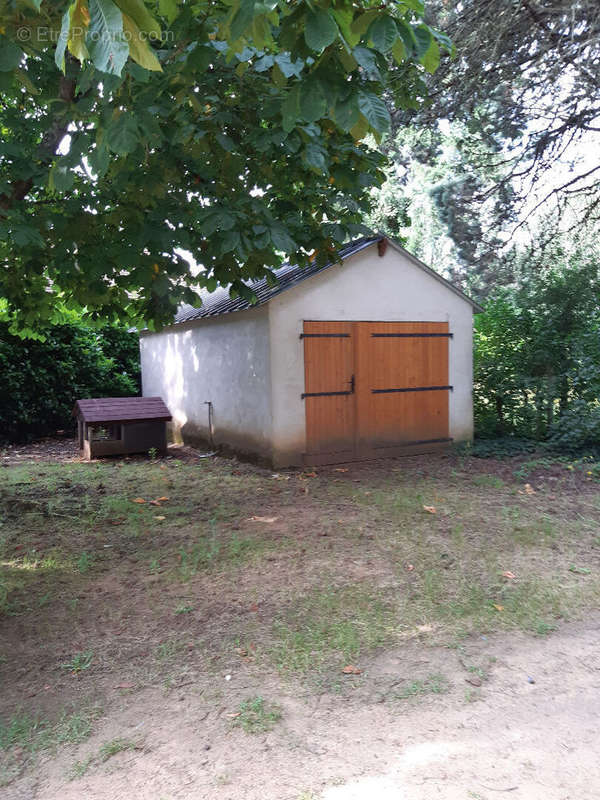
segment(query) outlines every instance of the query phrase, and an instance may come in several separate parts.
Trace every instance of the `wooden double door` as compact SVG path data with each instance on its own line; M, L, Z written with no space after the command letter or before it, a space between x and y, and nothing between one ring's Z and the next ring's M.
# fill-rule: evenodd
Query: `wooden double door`
M448 363L448 343L451 336L446 322L305 322L303 332L305 368L305 391L302 397L306 407L306 463L321 464L430 451L450 442L448 415L449 394Z

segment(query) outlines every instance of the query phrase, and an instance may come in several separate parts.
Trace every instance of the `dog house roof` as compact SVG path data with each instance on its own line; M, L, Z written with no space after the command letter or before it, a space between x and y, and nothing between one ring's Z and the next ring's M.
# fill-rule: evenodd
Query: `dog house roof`
M161 397L118 397L116 398L98 398L80 399L76 401L73 414L88 423L107 423L143 421L147 420L160 421L169 421L173 418Z

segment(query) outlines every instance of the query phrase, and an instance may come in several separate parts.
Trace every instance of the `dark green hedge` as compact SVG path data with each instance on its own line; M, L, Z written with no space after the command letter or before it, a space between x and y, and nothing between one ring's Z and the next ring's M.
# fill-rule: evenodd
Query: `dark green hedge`
M84 397L137 395L140 391L140 374L138 336L123 329L111 326L95 329L76 323L53 326L46 332L44 341L20 338L11 334L6 323L0 321L0 441L22 441L61 430L75 429L71 414L75 400Z

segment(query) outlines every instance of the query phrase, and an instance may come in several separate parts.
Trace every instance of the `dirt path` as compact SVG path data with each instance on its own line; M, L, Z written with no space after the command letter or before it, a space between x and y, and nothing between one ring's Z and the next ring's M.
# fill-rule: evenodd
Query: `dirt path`
M567 625L549 638L534 638L521 634L480 637L459 651L411 645L370 661L353 691L339 695L318 695L282 684L265 686L260 675L249 670L235 673L212 691L191 685L166 694L153 688L118 699L106 712L93 737L77 748L66 748L57 758L41 761L36 772L8 787L7 800L151 800L185 798L224 800L367 800L386 797L401 800L521 798L525 800L589 800L600 797L600 616L582 625ZM282 721L269 734L251 735L232 727L228 713L238 705L240 698L259 692L279 701L283 711ZM69 782L66 776L74 762L97 752L102 742L124 736L138 746L91 767L83 777ZM450 687L446 693L430 694L419 681L431 674L444 674ZM393 686L413 681L414 698L395 699Z

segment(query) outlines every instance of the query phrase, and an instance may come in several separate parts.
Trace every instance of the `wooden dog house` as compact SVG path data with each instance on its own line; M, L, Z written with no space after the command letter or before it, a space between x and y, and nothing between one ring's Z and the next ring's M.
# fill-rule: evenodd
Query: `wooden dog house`
M160 397L122 397L120 398L101 398L81 399L77 401L73 413L77 417L79 446L84 456L88 459L104 456L139 453L155 450L161 454L165 454L167 446L166 425L172 418L168 408Z

